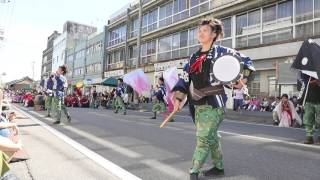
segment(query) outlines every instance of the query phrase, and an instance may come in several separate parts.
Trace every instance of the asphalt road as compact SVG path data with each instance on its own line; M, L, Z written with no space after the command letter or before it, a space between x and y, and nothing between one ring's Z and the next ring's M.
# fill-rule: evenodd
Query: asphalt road
M89 148L135 175L143 179L150 180L159 180L188 179L188 169L190 168L192 156L195 145L195 129L190 117L186 113L182 113L175 117L176 122L170 123L164 128L160 130L159 126L163 119L151 120L151 113L147 112L128 111L126 116L119 114L115 114L110 110L97 110L91 109L69 108L72 118L72 123L69 125L64 125L52 126L66 135ZM224 156L226 176L214 179L222 179L249 180L253 179L270 180L319 180L320 154L320 145L304 145L300 143L304 140L305 133L302 129L284 128L280 128L272 126L246 123L229 120L224 120L220 129L220 133L222 137L222 145ZM21 108L26 112L51 125L52 119L44 118L44 112L35 112L31 109ZM210 156L204 168L210 167L211 161ZM204 180L209 178L200 177Z

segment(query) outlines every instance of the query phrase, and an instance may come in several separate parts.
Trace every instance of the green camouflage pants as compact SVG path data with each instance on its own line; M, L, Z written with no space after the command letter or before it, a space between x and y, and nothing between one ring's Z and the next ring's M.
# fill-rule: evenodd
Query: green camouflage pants
M117 96L115 100L115 106L114 104L115 108L115 111L119 111L121 108L123 112L126 112L126 108L123 100L120 96Z
M167 111L166 104L163 102L159 101L154 103L152 108L152 112L166 112Z
M67 116L69 116L69 114L66 107L64 103L64 97L60 97L56 96L54 98L54 103L57 115L57 120L60 121L61 119L61 111L64 111L64 114Z
M306 134L306 136L313 136L314 131L314 127L316 127L320 125L319 119L320 117L320 103L316 104L307 102L305 105L304 109L305 111L304 115L303 122L305 126Z
M195 112L196 134L197 144L193 156L193 165L191 169L190 173L199 173L202 166L206 160L206 159L210 152L212 157L214 167L220 169L224 169L222 153L220 141L220 138L218 134L218 129L223 119L224 115L224 110L221 108L213 108L208 105L195 106Z
M46 96L45 103L45 107L48 113L49 116L52 110L53 104L53 97L51 96Z

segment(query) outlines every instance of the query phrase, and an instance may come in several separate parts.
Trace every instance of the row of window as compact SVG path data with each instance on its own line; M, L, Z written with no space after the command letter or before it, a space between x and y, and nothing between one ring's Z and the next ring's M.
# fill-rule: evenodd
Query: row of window
M113 46L114 45L125 41L126 35L126 26L124 25L119 27L118 27L110 31L109 34L108 44L109 46Z
M320 34L320 0L287 0L264 7L258 8L254 10L231 17L222 19L224 26L225 37L219 43L224 46L237 48L266 44L288 40L295 38L307 37ZM199 48L199 45L197 39L197 28L193 28L188 30L180 32L156 39L142 44L141 47L141 63L150 63L158 61L162 61L172 59L186 57ZM115 52L109 57L109 63L116 63L124 60L124 50ZM137 47L133 46L129 48L129 59L133 59L137 57ZM293 15L293 5L296 4L296 13ZM163 7L171 7L170 2ZM145 24L147 28L151 24ZM164 15L160 15L160 17L165 17ZM235 44L233 44L233 39L235 40ZM178 5L181 1L177 1ZM232 27L234 23L236 27Z
M102 52L103 44L101 41L99 42L98 42L89 46L88 48L87 46L87 55L91 55L96 53L100 53Z
M210 5L208 4L212 1L206 0L175 0L169 2L154 9L150 11L145 13L142 18L142 33L145 33L153 31L160 27L164 27L179 21L198 14L203 13L209 10ZM109 38L108 45L111 46L125 41L126 35L126 25L121 26L114 29L109 32ZM139 25L138 18L136 17L131 21L130 30L130 37L134 37L138 35L138 31Z
M97 64L93 64L86 66L86 74L91 74L98 73L102 71L102 67L101 63L95 63ZM80 67L82 68L77 68L73 70L74 74L73 72L74 76L79 76L84 75L85 72L84 67ZM70 73L69 75L71 76L72 74Z
M101 72L102 67L101 69L101 63L95 63L97 64L93 64L86 66L86 73L88 74L92 74Z
M91 55L97 53L101 53L102 51L103 46L102 42L97 42L99 43L96 43L92 45L87 47L87 49L85 49L75 52L75 59L77 59L85 57L85 55ZM74 59L73 54L69 54L67 58L67 62L72 62Z
M236 38L234 46L232 46L232 40L227 38L222 42L226 45L239 48L243 47L254 46L262 44L266 44L288 40L295 38L304 38L320 34L319 26L320 27L320 16L320 0L290 0L278 3L247 12L236 16L235 21L236 27L236 35L229 34L229 31L226 31L227 37L231 36ZM230 29L230 32L232 32L231 18L227 18L224 25L226 29ZM294 5L293 1L295 1L296 14L293 13Z

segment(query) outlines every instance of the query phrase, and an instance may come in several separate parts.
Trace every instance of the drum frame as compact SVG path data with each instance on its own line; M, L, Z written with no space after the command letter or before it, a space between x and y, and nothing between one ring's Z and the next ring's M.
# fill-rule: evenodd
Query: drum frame
M232 56L237 59L240 65L240 72L237 77L236 77L230 81L223 81L219 80L215 77L214 72L211 72L210 75L212 79L213 79L215 84L217 83L225 85L228 84L233 83L240 79L242 77L244 69L244 63L241 58L241 57L232 53L226 53L221 56L216 58L212 61L210 65L210 69L212 70L217 60L222 57L227 56Z

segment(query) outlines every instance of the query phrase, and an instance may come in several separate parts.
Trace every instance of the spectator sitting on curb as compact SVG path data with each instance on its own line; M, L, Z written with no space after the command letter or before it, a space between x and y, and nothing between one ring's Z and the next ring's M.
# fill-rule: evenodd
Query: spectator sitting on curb
M269 109L269 102L266 97L262 99L264 100L261 102L261 107L260 111L263 112L264 111L268 111Z
M295 125L295 122L301 125L302 123L302 121L295 110L293 103L288 99L288 95L287 94L283 94L281 100L281 101L276 108L277 113L280 121L279 126L280 127L291 127Z

